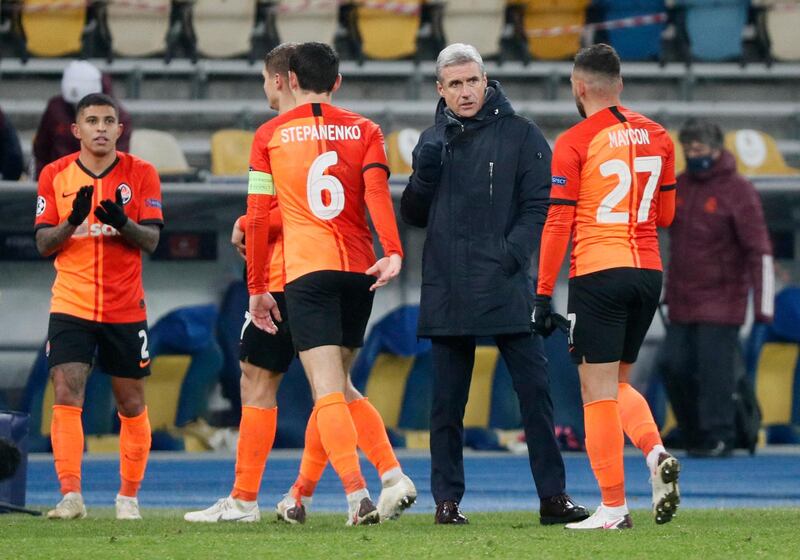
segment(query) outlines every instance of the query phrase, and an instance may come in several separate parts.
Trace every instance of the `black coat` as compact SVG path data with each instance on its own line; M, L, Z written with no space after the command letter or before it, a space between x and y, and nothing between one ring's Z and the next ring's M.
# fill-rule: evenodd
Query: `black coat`
M420 147L426 142L441 140L444 145L440 184L423 183L414 171L402 196L401 213L404 221L410 225L428 228L423 254L421 300L418 334L423 337L473 335L478 336L529 332L535 282L528 273L532 255L537 252L549 204L551 150L541 132L530 120L515 114L499 83L490 80L484 105L474 118L459 120L439 100L434 126L423 132L413 153L412 167L416 170L416 160Z

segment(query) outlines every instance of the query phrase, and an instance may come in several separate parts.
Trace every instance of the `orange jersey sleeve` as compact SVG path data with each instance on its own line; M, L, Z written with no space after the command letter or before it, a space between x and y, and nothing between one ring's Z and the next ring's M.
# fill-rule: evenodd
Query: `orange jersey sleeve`
M42 171L39 177L38 184L38 193L36 205L36 212L34 226L36 230L42 227L56 226L61 222L61 218L57 206L53 184L53 177L55 168L52 166L46 166Z
M248 178L248 189L246 223L246 236L248 248L246 252L247 264L248 290L251 295L267 293L268 287L269 235L270 209L275 192L267 144L273 131L269 122L258 129L251 148L250 167Z
M362 171L364 177L365 191L365 201L385 255L397 254L403 256L388 180L390 173L384 145L383 135L379 127L375 126L365 153Z
M135 219L139 224L146 225L163 225L163 219L162 200L160 179L156 170L152 165L142 162L139 173L140 189L141 196L143 200L138 207L138 212Z

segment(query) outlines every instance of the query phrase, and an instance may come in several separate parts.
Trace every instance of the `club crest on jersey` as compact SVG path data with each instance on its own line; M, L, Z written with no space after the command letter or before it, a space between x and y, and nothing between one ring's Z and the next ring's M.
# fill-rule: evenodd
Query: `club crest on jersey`
M566 186L567 182L567 178L563 176L552 176L552 185L559 186Z
M42 196L38 196L37 198L36 211L36 216L39 216L43 214L46 208L46 199Z
M121 183L116 189L121 195L123 205L127 205L130 201L132 197L132 191L130 186L125 183Z

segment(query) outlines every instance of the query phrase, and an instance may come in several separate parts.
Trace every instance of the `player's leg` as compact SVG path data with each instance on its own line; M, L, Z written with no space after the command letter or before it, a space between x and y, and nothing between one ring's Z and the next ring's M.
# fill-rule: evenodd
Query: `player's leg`
M617 398L618 394L619 361L622 354L627 313L627 294L614 269L572 278L569 285L568 314L572 324L571 356L578 366L584 410L585 442L591 466L601 490L602 503L591 517L580 522L566 524L567 529L621 529L632 527L625 496L623 457L624 439Z
M346 492L350 511L348 524L374 523L379 520L377 510L370 499L360 468L357 450L357 434L345 398L346 377L341 356L341 348L343 344L343 321L341 308L347 285L357 281L365 286L364 290L370 295L367 275L330 271L322 271L308 274L286 285L287 302L292 318L292 334L315 398L315 414L321 442L332 465L341 479Z
M81 493L81 466L84 443L84 436L81 419L85 387L94 357L96 342L92 324L84 320L60 314L50 315L48 331L48 363L54 390L54 402L51 426L51 439L56 472L58 477L63 498L56 507L46 513L49 519L70 519L86 517L86 511Z
M141 519L137 495L145 473L151 445L151 428L144 397L144 378L150 374L150 357L147 345L148 338L146 321L136 323L114 324L102 324L98 330L98 360L103 370L112 376L111 384L120 420L120 488L115 501L117 519L132 520Z
M241 333L240 356L240 389L242 408L237 447L234 484L230 495L219 500L209 508L184 514L184 520L192 522L207 522L230 521L253 522L261 520L257 500L264 469L275 438L277 423L277 392L284 374L288 369L294 354L284 297L280 291L272 294L278 303L283 318L277 334L271 335L257 328L246 313Z
M640 449L645 456L647 465L650 471L653 494L653 510L656 523L665 523L671 521L680 500L677 482L680 469L679 461L667 452L665 448L648 404L645 399L629 382L632 365L636 360L640 349L657 308L661 290L661 272L654 270L629 271L635 278L635 294L629 310L619 375L618 398L620 417L623 430L636 447Z

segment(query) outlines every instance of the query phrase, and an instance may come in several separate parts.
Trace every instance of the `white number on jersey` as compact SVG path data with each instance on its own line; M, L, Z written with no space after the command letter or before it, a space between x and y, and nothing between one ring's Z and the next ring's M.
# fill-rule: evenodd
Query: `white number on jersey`
M343 186L339 179L331 175L323 175L324 171L330 166L335 165L338 161L338 154L334 151L329 151L318 156L313 162L309 170L307 178L307 197L310 209L314 215L323 220L330 220L336 217L343 211L345 202L345 195ZM323 198L323 191L329 192L330 201L327 205Z
M598 223L627 223L629 219L628 211L614 211L613 209L629 195L632 182L632 174L630 168L623 160L615 159L604 162L599 169L604 178L615 174L619 181L614 188L602 201L598 208L596 218ZM643 156L634 159L634 172L650 172L644 190L637 213L637 222L643 222L647 220L662 170L662 156Z

